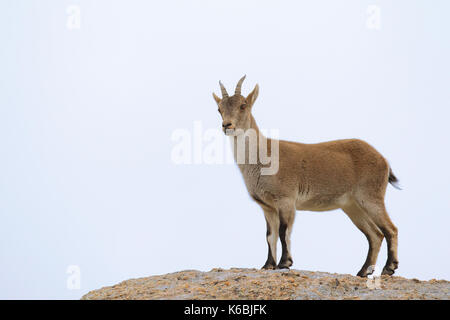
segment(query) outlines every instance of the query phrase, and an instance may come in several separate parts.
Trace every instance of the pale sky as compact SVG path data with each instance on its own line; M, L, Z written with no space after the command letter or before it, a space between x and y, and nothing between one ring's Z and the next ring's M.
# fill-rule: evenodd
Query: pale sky
M450 279L449 226L450 152L448 148L450 108L449 1L329 1L213 1L108 1L104 0L40 1L2 1L0 5L0 264L0 298L78 299L88 291L129 279L191 269L206 271L216 267L261 268L267 256L265 221L260 207L250 200L236 165L176 165L171 157L174 131L183 129L193 133L198 120L204 130L220 128L221 120L211 93L220 91L217 81L222 80L230 92L243 74L248 75L242 91L248 94L257 82L261 89L253 111L260 128L277 129L281 139L308 143L347 138L361 138L370 143L388 159L404 190L387 187L386 206L399 231L399 276L422 279ZM292 252L295 269L356 274L367 256L367 239L340 210L322 213L298 212L292 234ZM68 286L70 265L79 269L80 289ZM384 266L387 246L383 243L377 266ZM373 4L380 15L374 18Z

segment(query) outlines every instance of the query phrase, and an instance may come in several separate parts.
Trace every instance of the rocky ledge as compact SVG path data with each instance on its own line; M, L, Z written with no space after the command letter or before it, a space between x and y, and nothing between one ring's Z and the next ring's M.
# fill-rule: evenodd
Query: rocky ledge
M450 282L443 280L422 281L394 276L383 276L366 279L350 275L296 270L265 270L232 268L228 270L220 269L213 269L208 272L190 270L162 275L126 280L116 285L94 290L85 295L80 299L89 300L103 299L112 300L176 299L178 300L191 299L281 299L285 300L294 299L434 299L441 299L450 300Z

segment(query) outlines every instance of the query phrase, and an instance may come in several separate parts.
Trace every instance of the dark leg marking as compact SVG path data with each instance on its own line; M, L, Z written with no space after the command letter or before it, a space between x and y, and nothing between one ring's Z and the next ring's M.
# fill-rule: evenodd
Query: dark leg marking
M287 233L288 224L284 221L280 221L280 223L279 234L282 246L282 255L279 263L277 267L280 269L288 268L293 265L293 261L291 257L290 258L289 250L286 239Z
M271 229L269 224L266 220L267 230L266 235L268 246L268 255L267 260L262 269L275 269L276 267L276 263L273 257L274 256L270 245L269 238L271 234Z

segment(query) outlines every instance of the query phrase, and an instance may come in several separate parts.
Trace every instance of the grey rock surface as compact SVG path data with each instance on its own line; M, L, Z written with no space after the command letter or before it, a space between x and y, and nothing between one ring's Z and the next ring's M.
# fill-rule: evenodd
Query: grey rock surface
M441 299L450 300L450 282L443 280L435 280L423 281L393 276L383 276L370 279L357 277L350 275L285 269L281 270L266 270L233 268L228 270L216 269L206 272L189 270L162 275L127 280L115 285L91 291L81 298L86 300L105 299L139 300L148 299L233 299L263 299L281 299L285 300L294 299L415 299Z

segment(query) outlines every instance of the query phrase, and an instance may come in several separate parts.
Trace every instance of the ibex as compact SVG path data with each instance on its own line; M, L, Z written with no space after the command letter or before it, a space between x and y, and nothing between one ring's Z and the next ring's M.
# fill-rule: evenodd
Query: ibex
M392 222L385 208L384 197L388 182L396 187L398 181L385 158L370 145L362 140L354 139L346 139L313 144L308 144L277 140L278 144L279 167L277 173L270 175L261 175L261 169L267 165L258 160L254 163L238 163L250 196L258 203L264 212L267 228L268 257L262 269L289 268L294 263L290 251L291 244L290 237L294 221L296 210L323 211L342 209L356 226L367 238L369 245L366 261L357 275L365 277L373 272L383 238L386 237L388 256L382 274L392 275L398 266L397 247L397 228ZM212 93L223 121L222 126L224 133L236 141L240 135L251 129L257 133L258 141L257 148L266 143L269 154L273 152L272 139L265 137L259 130L251 111L258 95L259 89L258 85L245 97L241 95L241 88L245 75L238 82L233 96L229 96L223 84L219 81L222 98ZM280 261L276 265L276 253L278 236L282 245L282 253ZM236 159L236 143L234 149Z

